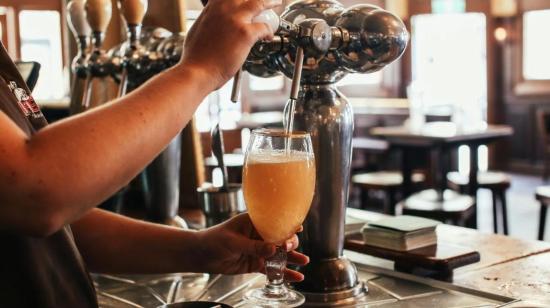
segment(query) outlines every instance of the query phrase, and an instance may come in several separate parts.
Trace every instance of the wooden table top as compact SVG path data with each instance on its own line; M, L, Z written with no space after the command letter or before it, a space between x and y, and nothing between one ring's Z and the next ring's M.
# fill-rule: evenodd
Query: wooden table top
M428 146L437 143L465 143L475 141L490 140L510 136L513 134L513 130L510 126L502 125L487 125L483 127L468 129L459 129L454 123L448 122L431 122L425 124L422 128L415 130L405 126L376 127L370 130L370 134L374 136L384 138L394 145L413 146Z
M480 262L456 269L454 283L460 285L502 295L523 299L550 306L550 243L538 241L528 241L507 236L480 232L476 230L442 224L437 227L438 241L471 248L480 252L481 258ZM379 220L386 215L348 208L348 222L369 221ZM373 257L369 257L374 265L384 267L393 266L392 263L381 261Z

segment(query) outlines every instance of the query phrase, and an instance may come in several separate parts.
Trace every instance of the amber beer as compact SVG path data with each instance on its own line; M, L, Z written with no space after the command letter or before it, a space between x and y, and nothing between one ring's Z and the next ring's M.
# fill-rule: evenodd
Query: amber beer
M303 222L309 210L313 196L315 181L315 162L312 156L303 152L294 152L274 151L267 153L262 151L262 154L250 154L243 171L243 179L244 195L250 217L257 231L265 241L275 244L280 244L293 235Z

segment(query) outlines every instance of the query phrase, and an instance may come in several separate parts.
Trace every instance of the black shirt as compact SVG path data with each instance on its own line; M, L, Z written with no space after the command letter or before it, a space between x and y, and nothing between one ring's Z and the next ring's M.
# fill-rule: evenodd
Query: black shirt
M0 307L98 307L97 300L94 287L86 269L82 258L75 244L70 227L66 226L55 234L44 238L37 238L0 229ZM30 92L2 44L0 43L0 112L4 113L29 136L48 124L32 97ZM29 219L33 219L34 213L27 213ZM0 207L6 201L0 200Z

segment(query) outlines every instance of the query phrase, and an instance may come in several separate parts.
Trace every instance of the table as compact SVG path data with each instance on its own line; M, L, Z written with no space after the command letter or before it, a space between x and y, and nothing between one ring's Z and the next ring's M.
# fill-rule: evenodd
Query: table
M478 156L477 147L512 135L514 130L509 126L499 125L485 125L468 129L459 129L453 122L431 122L418 129L412 129L406 126L386 127L375 127L369 132L373 136L382 138L388 141L393 148L400 149L403 153L402 157L403 191L405 198L411 194L411 182L412 168L408 156L409 151L421 149L429 149L430 155L432 179L439 199L443 200L443 193L447 187L446 175L448 171L445 162L449 157L449 151L461 145L470 145L470 168L468 193L474 197L477 190ZM476 212L469 227L476 227Z

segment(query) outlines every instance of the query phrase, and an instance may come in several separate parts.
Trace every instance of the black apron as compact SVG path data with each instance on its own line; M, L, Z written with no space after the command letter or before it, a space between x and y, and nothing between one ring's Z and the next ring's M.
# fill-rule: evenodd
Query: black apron
M55 234L45 238L37 238L6 231L0 231L0 307L98 307L97 300L94 287L74 241L70 227L66 226ZM48 124L32 97L30 92L2 44L0 43L0 112L4 113L29 136ZM28 213L28 218L33 219L33 213Z

